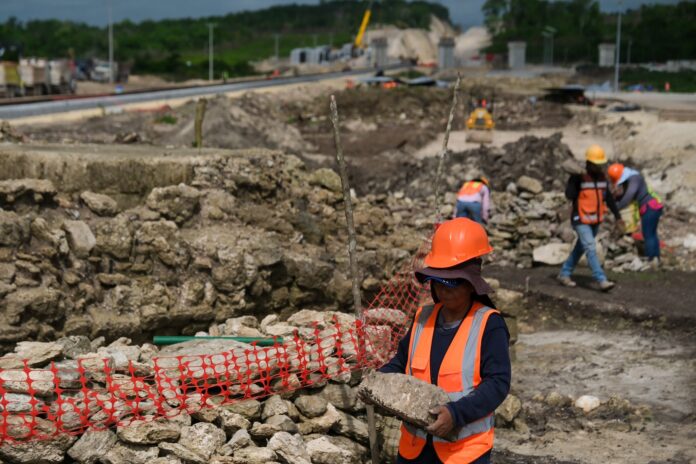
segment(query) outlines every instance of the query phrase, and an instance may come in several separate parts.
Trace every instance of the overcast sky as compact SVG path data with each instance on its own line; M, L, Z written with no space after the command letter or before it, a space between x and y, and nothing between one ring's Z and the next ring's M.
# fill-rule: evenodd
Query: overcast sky
M106 23L108 1L113 2L113 14L116 22L127 18L136 22L148 19L212 16L243 10L260 9L273 5L295 3L316 4L319 0L0 0L0 21L4 22L8 17L15 16L21 20L54 18L67 19L101 25ZM464 26L469 26L482 23L481 6L485 0L433 0L448 7L454 23ZM623 8L634 8L644 3L677 3L679 0L622 0ZM615 11L620 0L600 0L600 6L605 11Z

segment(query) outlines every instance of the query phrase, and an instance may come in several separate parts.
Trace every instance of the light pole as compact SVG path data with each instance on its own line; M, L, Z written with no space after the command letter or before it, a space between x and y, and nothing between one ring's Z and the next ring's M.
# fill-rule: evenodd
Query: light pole
M114 66L113 58L114 60L113 33L113 29L112 6L112 0L108 0L108 39L109 79L109 83L113 85L114 79Z
M274 42L275 54L275 59L276 65L279 61L279 34L274 34L274 38L275 44Z
M620 52L621 36L621 31L622 11L621 11L623 0L619 0L618 6L619 6L617 25L616 51L615 70L614 83L614 87L615 93L619 91Z
M212 81L214 77L214 67L213 63L214 57L214 48L213 50L214 43L213 30L216 25L212 23L208 23L207 25L209 29L209 81Z

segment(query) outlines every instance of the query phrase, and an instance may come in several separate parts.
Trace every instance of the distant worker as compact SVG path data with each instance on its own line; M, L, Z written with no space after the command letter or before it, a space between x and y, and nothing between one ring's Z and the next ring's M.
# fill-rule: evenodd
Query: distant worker
M659 264L660 256L660 244L657 232L659 222L664 206L660 199L648 186L642 175L637 171L617 162L608 167L608 176L616 188L617 206L619 210L626 208L634 201L638 203L641 225L645 246L645 254L649 261L654 261L655 266Z
M457 195L457 200L455 214L455 218L463 217L471 219L482 224L487 224L490 216L491 205L489 180L484 176L478 176L472 180L465 182L460 189Z
M611 290L615 284L608 280L602 268L596 249L595 237L606 213L607 205L616 218L618 227L625 229L625 225L609 188L608 182L602 169L607 163L606 153L599 145L591 145L586 152L586 165L585 172L581 174L572 174L568 180L565 195L572 203L571 223L576 233L578 238L574 248L564 264L558 278L559 282L564 286L575 287L576 283L570 278L571 274L583 255L585 254L593 276L597 283L600 290L605 291Z
M508 394L511 380L511 369L509 353L509 333L504 320L489 297L493 291L481 275L482 256L492 251L485 229L479 224L467 218L457 218L445 222L435 231L430 252L424 259L424 267L415 271L416 278L424 284L429 281L433 302L418 309L411 328L399 343L397 353L380 371L384 373L402 373L441 387L448 394L450 401L429 411L436 418L429 427L420 428L404 423L401 428L397 464L458 464L462 463L489 464L494 440L494 412Z

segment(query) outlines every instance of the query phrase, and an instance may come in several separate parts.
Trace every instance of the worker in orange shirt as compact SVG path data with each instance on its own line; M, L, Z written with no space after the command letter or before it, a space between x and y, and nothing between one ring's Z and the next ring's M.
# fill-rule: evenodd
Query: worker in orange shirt
M489 180L484 176L480 175L471 180L464 182L457 195L457 200L455 213L455 217L465 217L482 224L487 224L490 217L491 203L491 197Z

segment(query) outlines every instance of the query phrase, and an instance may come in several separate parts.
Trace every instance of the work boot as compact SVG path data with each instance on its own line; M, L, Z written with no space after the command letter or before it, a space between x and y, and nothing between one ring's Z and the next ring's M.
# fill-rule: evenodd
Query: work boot
M608 280L603 280L597 284L600 290L604 292L609 292L613 287L614 289L615 283Z
M557 278L558 282L562 285L566 287L576 287L577 284L569 277L560 275L558 275Z

